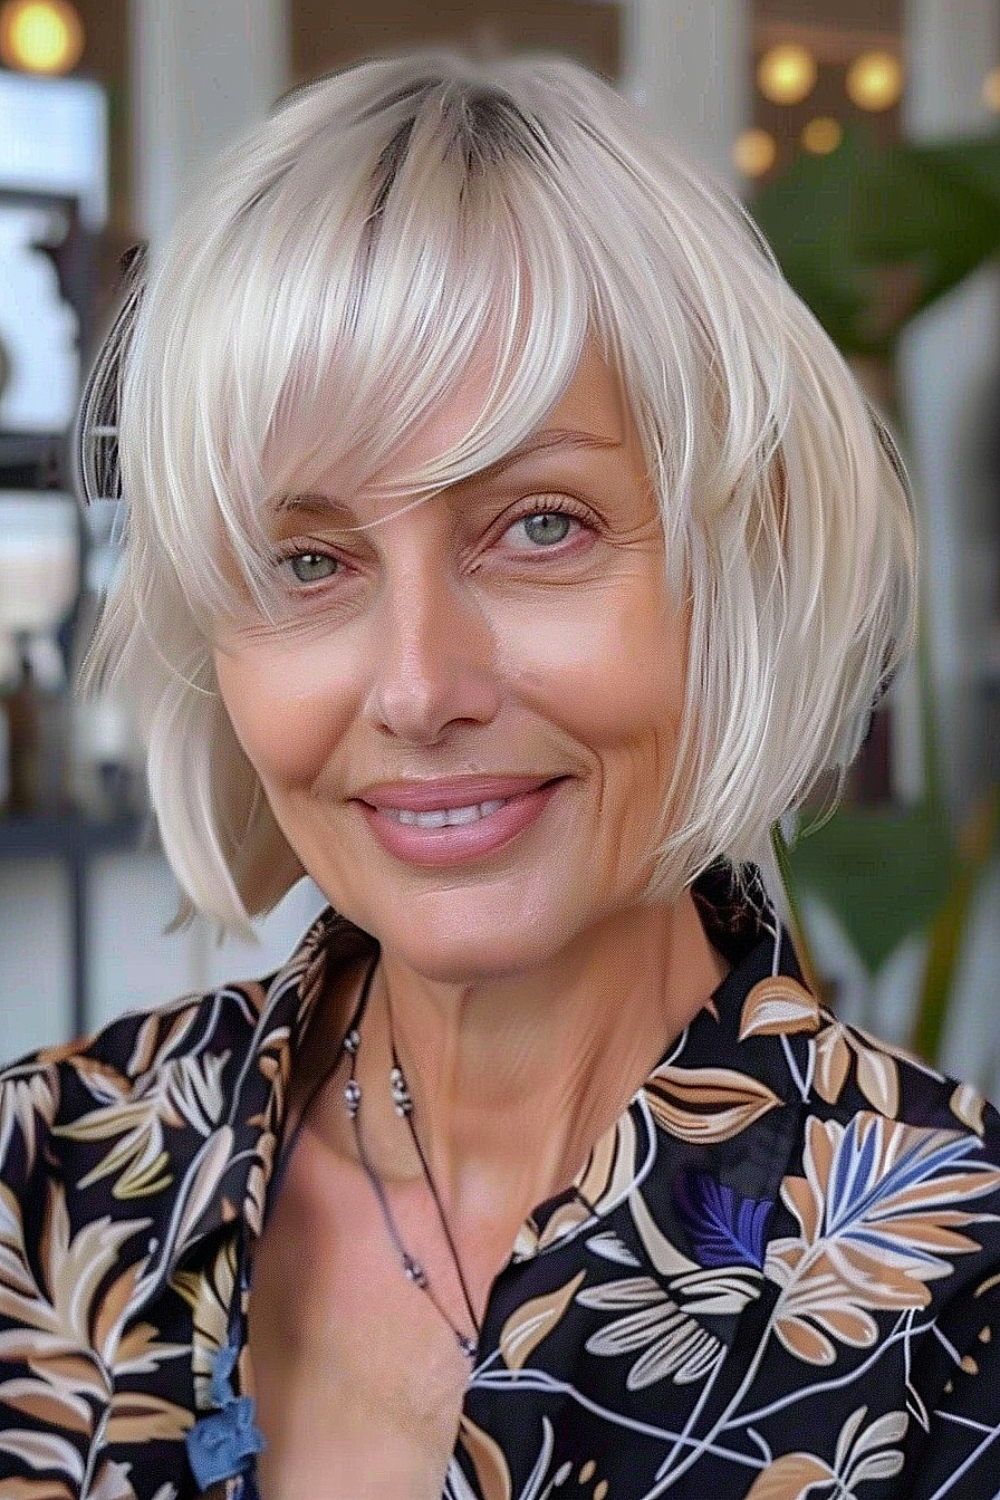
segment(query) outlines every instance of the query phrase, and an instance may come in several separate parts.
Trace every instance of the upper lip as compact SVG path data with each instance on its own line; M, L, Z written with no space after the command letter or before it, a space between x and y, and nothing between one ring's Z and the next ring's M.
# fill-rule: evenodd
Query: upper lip
M555 778L551 776L511 775L492 776L468 775L443 779L386 781L369 785L356 798L378 808L391 808L417 812L469 806L492 800L507 798L539 788Z

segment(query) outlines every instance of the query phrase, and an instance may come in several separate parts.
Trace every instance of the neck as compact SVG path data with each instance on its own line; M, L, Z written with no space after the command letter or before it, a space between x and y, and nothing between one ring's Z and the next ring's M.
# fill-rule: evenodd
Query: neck
M413 1120L450 1222L456 1225L507 1219L516 1227L536 1204L569 1186L596 1140L613 1124L669 1044L705 1004L729 967L709 944L689 892L676 905L640 907L612 919L530 974L445 985L413 972L390 952L383 951L364 1017L358 1077L365 1080L365 1130L373 1160L388 1177L406 1180L423 1175L411 1137L394 1114L387 1081L392 1059L391 1035L414 1102Z

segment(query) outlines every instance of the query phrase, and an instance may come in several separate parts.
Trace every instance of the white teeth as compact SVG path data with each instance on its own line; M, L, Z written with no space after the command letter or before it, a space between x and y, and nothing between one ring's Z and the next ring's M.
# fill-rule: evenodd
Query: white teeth
M504 806L508 799L492 799L479 804L461 807L419 812L405 809L381 808L382 814L402 824L434 829L449 826L468 824L494 813Z

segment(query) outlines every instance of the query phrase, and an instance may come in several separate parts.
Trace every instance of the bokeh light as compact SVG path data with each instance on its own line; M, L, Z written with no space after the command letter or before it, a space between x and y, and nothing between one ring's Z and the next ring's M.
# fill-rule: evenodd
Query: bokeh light
M760 90L771 102L788 105L800 102L812 91L817 79L817 63L811 52L799 43L790 42L779 44L769 49L761 58L757 72L757 79Z
M892 53L881 51L871 51L859 55L848 68L846 86L849 97L859 108L874 112L885 110L894 105L901 96L903 85L903 70L899 59Z
M840 144L843 137L843 129L839 121L829 116L817 116L807 122L801 134L801 142L804 149L812 154L822 155L832 153Z
M1000 112L1000 67L995 67L987 73L982 86L982 99L985 105L993 112Z
M84 31L80 17L68 0L8 0L0 9L0 60L11 69L46 74L61 74L70 71L79 61L84 45Z
M733 160L738 170L745 176L753 178L763 176L774 163L777 153L776 141L770 133L760 128L750 128L741 133L735 143L733 150Z

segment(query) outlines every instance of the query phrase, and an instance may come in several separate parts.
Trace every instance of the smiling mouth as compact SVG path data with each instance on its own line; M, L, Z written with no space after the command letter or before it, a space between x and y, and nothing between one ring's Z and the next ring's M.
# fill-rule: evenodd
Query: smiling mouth
M472 824L497 812L510 802L513 798L498 798L471 805L418 812L401 808L381 807L375 808L381 815L395 822L405 825L431 829Z
M431 868L459 865L491 856L512 842L540 817L566 776L558 776L538 781L528 778L497 778L494 786L473 783L467 787L433 783L385 786L382 794L373 786L369 794L379 800L357 799L357 804L374 836L387 852L404 863ZM467 798L478 793L482 801L458 801L463 794ZM422 802L423 806L399 806L403 801ZM445 805L426 805L439 798Z

